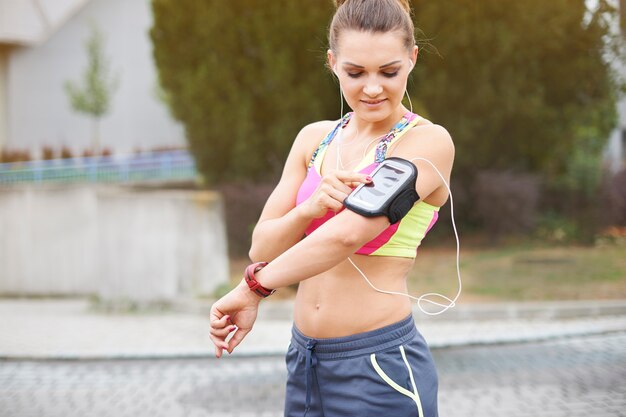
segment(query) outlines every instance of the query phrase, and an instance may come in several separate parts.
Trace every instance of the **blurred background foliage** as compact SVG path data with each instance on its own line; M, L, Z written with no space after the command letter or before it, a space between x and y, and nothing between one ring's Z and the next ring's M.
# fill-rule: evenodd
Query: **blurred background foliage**
M160 81L173 115L185 125L187 137L198 166L207 184L214 185L235 179L265 180L277 178L296 133L304 126L315 120L337 118L339 113L337 86L325 69L326 26L333 10L331 2L303 2L284 0L265 2L238 0L227 2L216 0L199 2L195 0L153 0L154 22L151 34Z
M562 241L591 242L601 228L624 221L614 207L625 204L617 182L602 169L602 151L617 120L616 101L623 88L614 63L621 58L621 38L612 31L611 22L620 21L616 10L603 0L593 12L587 9L583 0L455 0L437 1L413 0L414 14L421 52L408 89L416 108L433 121L449 129L457 149L452 183L458 223L467 231L485 230L493 241L512 234L536 234L541 237L560 236ZM207 186L222 190L226 198L231 254L246 254L251 231L267 196L276 182L296 133L305 125L316 120L339 118L339 88L325 66L327 28L334 9L331 1L276 0L262 3L251 0L206 0L153 0L154 24L151 35L163 95L173 115L184 124L189 144ZM260 191L247 194L241 191L258 186ZM450 212L443 210L443 223Z
M517 170L541 174L549 182L569 174L570 164L581 165L572 158L573 150L581 148L587 154L598 155L616 120L616 79L603 53L613 46L607 18L617 19L616 11L604 3L595 14L589 16L583 1L555 0L548 2L537 0L508 1L496 0L450 0L443 2L415 1L415 23L430 39L441 55L423 54L421 62L416 68L414 95L422 101L430 116L449 129L460 151L454 168L463 174L472 174L481 169Z

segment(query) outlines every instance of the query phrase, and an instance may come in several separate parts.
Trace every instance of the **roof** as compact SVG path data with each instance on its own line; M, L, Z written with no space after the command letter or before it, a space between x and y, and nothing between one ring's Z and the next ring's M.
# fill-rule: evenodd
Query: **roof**
M0 44L25 45L37 44L45 41L70 18L91 0L0 0Z

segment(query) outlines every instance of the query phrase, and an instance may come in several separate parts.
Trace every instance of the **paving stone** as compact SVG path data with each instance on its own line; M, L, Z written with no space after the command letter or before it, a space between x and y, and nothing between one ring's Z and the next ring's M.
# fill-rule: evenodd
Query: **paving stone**
M239 416L281 416L284 397L285 366L283 357L232 357L217 359L78 361L0 361L0 416L22 417L125 416L151 417L206 416L232 417ZM442 417L488 416L526 417L615 417L626 416L626 332L513 345L477 346L432 349L440 377L439 409Z

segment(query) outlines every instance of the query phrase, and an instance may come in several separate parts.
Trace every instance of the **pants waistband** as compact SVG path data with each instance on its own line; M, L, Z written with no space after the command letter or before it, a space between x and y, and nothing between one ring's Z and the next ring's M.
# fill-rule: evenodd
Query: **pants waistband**
M418 331L415 325L412 314L403 320L393 324L374 330L344 337L334 338L312 338L305 335L294 325L292 329L292 345L304 354L314 346L316 356L320 359L341 359L360 356L378 352L404 343L413 338Z

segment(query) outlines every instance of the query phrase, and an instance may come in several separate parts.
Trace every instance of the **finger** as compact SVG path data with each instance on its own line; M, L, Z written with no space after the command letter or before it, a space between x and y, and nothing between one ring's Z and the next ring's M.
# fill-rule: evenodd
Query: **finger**
M218 329L212 328L211 327L210 334L219 338L224 339L232 332L236 330L236 326L232 325L230 325L222 329Z
M229 354L231 354L235 348L237 346L238 346L245 337L250 331L251 330L238 329L233 335L228 344L228 346L227 350Z
M365 180L361 181L347 181L343 183L348 189L347 194L351 193L355 188L362 184L369 185L373 185L373 181L371 177L368 176Z
M340 211L343 207L343 203L329 196L324 196L322 200L323 205L328 208L328 209L333 211L336 212Z
M220 338L216 336L212 335L209 335L212 342L213 342L217 349L220 349L220 352L222 349L226 349L228 348L228 344L225 340L224 338Z
M345 198L350 194L352 190L348 187L344 185L343 186L347 190L340 190L332 188L330 188L326 194L329 197L333 200L338 202L341 205Z
M219 310L211 308L210 319L210 324L212 328L223 328L229 323L230 319L230 315L226 315L222 314Z
M355 172L347 171L335 171L336 177L345 184L354 183L360 184L361 183L366 183L371 182L371 178L368 174L364 174Z
M373 180L369 179L371 180L369 180L365 182L356 182L346 183L347 186L350 187L350 192L351 192L357 187L362 184L371 185L373 185Z
M335 177L329 177L328 180L328 185L325 189L326 192L330 194L331 190L336 190L346 194L349 194L352 190L348 185L337 178Z

